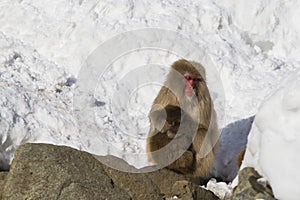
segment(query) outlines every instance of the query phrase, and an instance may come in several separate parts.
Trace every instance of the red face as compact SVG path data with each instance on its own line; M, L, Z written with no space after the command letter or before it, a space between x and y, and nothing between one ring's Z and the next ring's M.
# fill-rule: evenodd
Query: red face
M194 76L188 73L185 73L184 75L184 79L186 84L185 88L185 92L187 96L191 96L195 94L195 91L198 84L201 80L201 78L197 77Z

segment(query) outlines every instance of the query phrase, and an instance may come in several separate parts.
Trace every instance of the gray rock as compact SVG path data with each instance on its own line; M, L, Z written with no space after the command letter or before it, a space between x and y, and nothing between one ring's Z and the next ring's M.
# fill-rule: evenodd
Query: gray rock
M3 191L2 192L5 182L8 172L0 172L0 199L2 199L2 196L1 195Z
M159 200L164 198L169 199L177 195L183 199L218 199L210 192L190 182L196 181L187 176L165 169L161 169L157 171L149 173L132 173L124 172L113 169L102 163L103 161L107 164L115 162L126 171L137 171L134 167L122 160L113 156L96 157L88 153L76 150L69 147L46 144L26 144L19 147L16 152L9 173L0 173L0 186L2 190L2 199L11 199L15 200L22 199L45 199L49 200L54 199L143 199ZM188 194L183 194L188 191Z
M239 183L236 188L234 188L232 196L232 200L254 200L258 199L271 200L275 200L271 187L265 182L262 182L258 181L261 177L254 168L249 167L245 167L247 168L242 169L239 174Z
M107 175L111 177L115 184L126 191L134 199L149 199L154 200L163 198L160 189L155 182L154 182L148 177L148 173L129 173L116 170L111 168L106 165L103 165L103 168ZM118 162L118 166L127 171L136 171L136 169L132 170L130 169L135 167L128 165L124 160L111 156L105 156L105 158L109 160L109 162ZM108 161L104 162L108 163ZM103 158L100 159L103 160Z
M52 145L38 144L25 144L17 149L10 171L6 178L6 182L3 189L2 199L10 199L14 200L23 199L109 199L130 199L130 196L123 190L114 184L111 178L104 172L103 167L94 157L87 153L75 150L68 147L60 147Z
M188 200L192 199L199 200L219 200L219 198L218 197L214 195L214 193L201 187L201 186L193 184L192 182L184 181L177 181L173 186L172 191L173 189L173 194L174 194L178 197L183 200Z
M176 173L167 169L160 169L160 170L153 172L147 174L148 177L160 188L161 192L164 196L165 197L172 197L175 195L173 191L173 185L178 181L191 181L191 178L188 176L184 176L186 175Z
M112 169L104 165L105 170L110 177L118 184L127 191L136 199L163 199L161 198L171 199L175 196L178 196L175 188L174 191L174 186L181 182L187 183L191 190L193 196L189 199L205 199L212 200L217 199L213 193L196 185L201 181L191 177L187 175L180 174L170 170L166 169L160 169L156 171L148 173L143 173L135 174L120 172ZM124 161L118 158L111 156L100 157L99 159L110 165L110 163L117 162L119 167L127 171L136 171L136 169L132 169L133 167L129 165ZM161 194L158 197L157 194ZM112 164L115 166L117 164ZM204 198L209 197L211 198Z

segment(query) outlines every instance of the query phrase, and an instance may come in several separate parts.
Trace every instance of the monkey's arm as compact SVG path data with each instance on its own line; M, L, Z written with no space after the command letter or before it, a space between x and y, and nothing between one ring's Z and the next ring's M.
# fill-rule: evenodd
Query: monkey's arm
M167 108L165 107L170 106L178 107L179 103L177 98L175 94L165 86L163 86L159 92L157 96L154 100L153 102L153 106L158 105L163 108Z

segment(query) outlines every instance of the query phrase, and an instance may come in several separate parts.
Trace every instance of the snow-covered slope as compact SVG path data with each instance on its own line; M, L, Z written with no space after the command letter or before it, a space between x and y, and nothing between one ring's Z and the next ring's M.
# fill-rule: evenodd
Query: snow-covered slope
M80 144L76 126L76 122L73 117L70 108L72 105L72 97L70 81L72 77L66 73L63 68L48 60L37 53L37 51L18 40L6 37L3 33L0 33L0 52L1 56L0 79L0 90L1 96L0 103L1 107L0 118L0 133L1 144L0 148L1 168L7 169L8 165L17 146L22 143L29 142L44 142L56 144L67 144L80 149Z
M95 82L94 100L85 106L93 110L96 124L93 128L97 134L87 135L81 132L73 111L73 94L78 89L76 80L81 74L85 61L106 41L127 31L154 27L179 33L198 47L200 56L207 55L213 64L214 70L208 69L208 79L219 117L220 128L231 127L241 120L255 115L262 102L280 84L283 79L299 68L300 30L297 20L300 9L298 0L232 1L228 0L196 1L146 0L147 1L121 0L114 1L78 0L37 1L31 0L2 0L0 4L0 88L1 100L0 109L1 168L5 168L12 157L15 147L21 143L29 141L65 144L96 153L103 154L111 153L123 157L136 166L144 166L147 161L135 155L145 153L145 138L147 134L148 122L146 117L152 101L160 86L158 85L138 87L128 101L127 108L130 112L125 118L114 113L117 104L111 100L121 83L128 84L124 79L142 76L135 69L151 64L167 67L181 55L164 50L138 48L114 59L107 68L105 76ZM246 126L233 127L232 132L225 129L221 138L222 150L218 156L221 160L215 167L223 177L236 172L236 168L232 171L232 167L236 157L231 153L240 150L240 145L230 149L233 138L239 144L244 145L247 133L240 134ZM107 55L117 50L118 42L115 42L116 47L110 45ZM154 77L163 80L165 74L163 69ZM124 134L121 130L127 129L138 131ZM96 148L90 144L95 141L100 141ZM119 150L115 153L110 147L115 147ZM219 167L229 169L220 172ZM126 122L136 122L134 126ZM128 153L132 155L129 157L123 156ZM151 35L145 35L146 40ZM176 41L180 46L182 41ZM204 61L199 57L199 63ZM191 53L197 54L197 50Z

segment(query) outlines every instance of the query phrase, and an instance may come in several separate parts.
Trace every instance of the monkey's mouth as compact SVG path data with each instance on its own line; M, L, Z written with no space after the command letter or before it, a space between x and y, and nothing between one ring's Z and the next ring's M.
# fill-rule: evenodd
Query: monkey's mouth
M186 86L185 91L186 95L189 96L193 96L195 93L193 87L189 86Z

